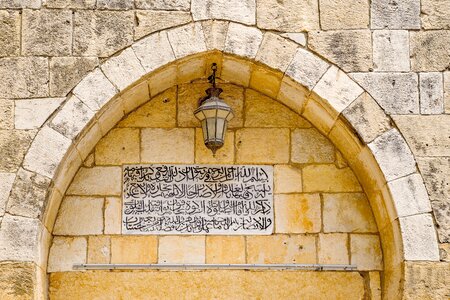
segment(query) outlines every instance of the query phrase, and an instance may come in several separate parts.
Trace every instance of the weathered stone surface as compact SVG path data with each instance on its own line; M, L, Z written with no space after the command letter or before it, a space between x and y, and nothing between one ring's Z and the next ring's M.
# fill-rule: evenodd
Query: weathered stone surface
M245 86L249 85L250 78L252 70L253 64L247 61L247 62L240 59L237 59L231 56L225 56L223 60L222 70L221 74L221 78L226 81L229 81L239 85Z
M370 30L347 30L343 31L311 31L308 36L308 44L309 48L325 57L347 72L358 71L368 72L372 67L372 39Z
M409 300L416 299L446 299L450 293L450 271L449 264L445 262L435 263L437 262L406 262L405 273L404 298Z
M437 246L437 239L432 217L431 214L420 214L411 216L399 218L400 225L403 243L404 259L412 261L439 261L439 250Z
M395 72L410 71L409 41L409 32L405 30L377 30L373 32L373 53L374 67L375 71L397 71Z
M139 39L151 33L164 29L181 25L188 23L192 20L190 13L182 11L168 11L146 10L140 10L136 12L137 25L134 30L134 38Z
M350 76L355 80L369 93L370 93L387 114L419 114L419 103L418 76L414 73L355 73Z
M279 92L280 86L284 74L278 71L274 71L265 67L258 65L254 65L253 67L249 86L253 89L258 91L272 98L276 98Z
M91 9L95 8L96 0L43 0L43 6L47 7L48 8L64 8L83 9Z
M272 264L283 263L312 264L316 263L316 238L311 235L274 235L270 236L247 236L247 263L256 264Z
M149 78L148 83L151 96L152 95L156 95L171 87L175 86L177 83L177 65L172 64L153 73Z
M361 193L344 193L340 194L323 194L323 232L377 232L377 227L372 212L371 207L365 195Z
M302 182L301 169L288 165L274 165L274 193L297 193L302 192Z
M207 20L202 22L202 26L204 33L207 46L208 50L214 49L223 50L228 29L229 23L225 21L213 20Z
M420 110L421 114L442 114L444 111L444 105L443 82L443 74L438 72L432 72L428 73L419 73L420 97Z
M1 217L5 213L6 205L16 176L14 173L0 173L0 182L2 183L0 186L0 215Z
M278 233L316 233L321 231L321 205L320 196L317 194L281 194L275 196L275 231Z
M17 100L15 101L14 118L15 123L14 125L16 129L35 129L40 128L43 124L48 118L60 105L66 98L45 98L43 99Z
M357 29L368 28L369 24L369 1L365 0L352 0L348 1L328 0L319 0L320 8L320 21L322 30L345 29Z
M43 205L46 198L47 191L50 183L50 179L35 173L27 171L23 169L19 169L8 203L7 210L10 214L33 218L38 218L42 215Z
M0 129L13 129L14 127L14 110L15 112L14 105L14 100L0 99ZM21 128L16 128L19 129Z
M72 15L71 11L65 10L24 10L22 16L22 54L29 55L62 56L67 55L71 55L72 49Z
M257 26L264 29L269 29L281 31L294 32L310 31L311 30L319 29L319 19L318 0L309 0L305 1L297 0L278 1L274 0L257 0Z
M335 150L333 144L315 128L309 129L295 129L291 134L291 161L295 163L330 163L334 162L335 158Z
M103 263L107 264L110 263L110 257L111 253L110 248L111 240L109 236L88 236L88 240L87 263L96 263L98 264Z
M319 234L318 247L318 264L348 264L349 262L348 235L344 233L338 233L324 234Z
M0 230L0 261L10 260L14 261L37 261L38 251L38 235L40 230L39 226L39 222L37 219L33 219L17 216L13 216L9 214L5 214L2 219L2 226Z
M443 86L444 84L444 99L445 113L449 114L450 112L450 71L443 73L444 79Z
M446 0L421 0L421 21L423 29L450 29L450 1Z
M417 116L393 116L394 120L400 131L401 131L414 154L418 156L450 156L450 149L449 145L450 141L449 128L450 130L450 119L447 115L425 116L415 115Z
M246 261L246 252L245 237L241 236L206 236L206 264L244 264Z
M0 59L0 98L16 98L39 97L44 97L48 96L48 60L44 57L22 57L18 58L4 58Z
M21 1L13 0L3 0L1 1L0 2L0 8L10 8L14 9L21 8L28 8L39 9L41 6L41 0L19 0Z
M382 262L382 254L381 249L380 240L378 235L373 235L351 234L350 237L351 263L356 265L358 270L382 270L383 267Z
M158 240L156 236L144 236L140 237L126 236L112 236L111 239L111 263L142 264L157 263L158 244Z
M305 46L306 46L307 40L306 33L289 32L287 33L282 33L281 36L284 37L288 38L300 45Z
M0 164L0 172L13 172L17 171L30 144L35 134L35 131L13 130L0 130L0 151L1 155Z
M205 236L164 236L159 238L158 259L158 263L182 263L201 264L205 263Z
M339 169L334 164L330 165L308 165L303 170L303 192L357 192L362 190L357 179L350 168L345 168ZM317 179L321 177L321 181Z
M245 129L241 129L237 131L235 140L236 144L236 163L286 163L289 161L289 129L281 128L247 128ZM261 149L257 153L253 149Z
M95 160L97 165L120 165L126 163L139 163L140 139L139 130L134 128L114 128L104 137L97 143L95 150Z
M126 10L133 9L134 7L134 0L97 0L96 4L97 8L97 9L116 10Z
M14 56L19 55L20 51L20 15L18 11L10 11L2 10L0 13L0 22L2 25L0 31L0 56Z
M394 29L420 29L420 1L394 1L374 0L371 4L371 29L381 29L385 28Z
M122 171L120 167L104 167L84 168L84 167L79 170L67 192L68 195L115 195L119 196L121 193Z
M134 44L132 47L137 57L141 63L147 73L157 69L165 64L175 60L175 57L167 36L168 35L164 32L153 34ZM159 51L155 51L156 48Z
M235 143L234 142L234 132L229 130L226 132L224 145L213 155L210 149L205 146L203 137L203 133L201 128L196 128L195 135L195 162L201 164L233 164L234 162Z
M145 74L145 70L136 56L132 48L128 48L119 55L111 58L106 61L101 67L102 70L111 82L117 86L119 90L123 90L143 76Z
M188 11L190 7L190 0L135 0L135 2L136 8L141 9L167 10L181 10Z
M431 201L431 205L433 209L434 214L437 225L438 238L441 243L450 243L450 204L447 198L435 201Z
M255 25L256 0L191 0L191 11L194 21L212 19L221 19L233 21L249 25Z
M297 45L293 42L276 34L267 31L264 35L260 48L257 53L256 60L261 62L273 68L284 72L288 66L297 50Z
M225 52L234 54L252 59L255 57L262 41L263 35L261 31L256 28L252 27L248 27L243 25L234 23L230 23L227 34L227 37L225 43Z
M36 269L33 263L27 262L2 262L0 265L0 298L6 300L12 300L33 299L33 296L36 291L35 271Z
M79 264L86 263L87 246L87 242L85 237L59 237L57 236L52 239L54 240L50 249L48 265L47 272L62 272L73 271L73 264Z
M329 64L312 53L311 52L301 48L299 48L296 53L294 57L290 63L285 73L304 86L311 90L316 84L329 67Z
M449 68L450 64L450 50L448 46L450 43L450 31L446 30L435 30L431 31L410 32L410 39L411 66L413 71L422 71L426 72L435 71L443 71Z
M146 128L141 131L141 162L158 163L162 162L171 163L194 163L194 138L195 130L191 128L161 129L161 128Z
M119 50L132 43L133 39L134 13L130 11L98 11L80 10L75 12L74 19L74 26L73 39L74 37L73 51L75 55L107 57Z
M192 23L168 31L168 37L176 58L182 58L188 55L206 51L206 45L202 27L200 23Z
M104 218L105 222L104 227L104 234L121 234L121 229L122 223L121 225L122 213L122 202L121 198L111 197L107 197L105 200L105 205Z

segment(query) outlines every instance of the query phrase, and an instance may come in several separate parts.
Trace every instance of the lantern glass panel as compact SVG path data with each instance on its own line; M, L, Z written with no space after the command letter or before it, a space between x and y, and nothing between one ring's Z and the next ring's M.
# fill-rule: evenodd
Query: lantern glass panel
M224 136L224 134L225 120L223 119L218 118L217 120L216 127L216 138L219 139L223 140Z
M215 138L216 134L215 129L216 131L216 123L215 125L216 119L214 118L208 118L207 120L206 118L207 126L207 130L208 140L213 140Z
M203 119L201 122L202 127L203 139L205 142L208 138L207 122L206 119Z

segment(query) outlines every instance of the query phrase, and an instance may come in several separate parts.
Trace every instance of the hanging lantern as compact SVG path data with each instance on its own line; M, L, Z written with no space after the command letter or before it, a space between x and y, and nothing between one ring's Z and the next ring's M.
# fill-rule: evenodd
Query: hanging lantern
M207 96L200 101L200 105L194 112L195 117L201 122L204 142L206 147L211 150L214 156L217 150L221 148L224 144L226 130L228 122L234 117L233 111L230 106L223 101L219 96L223 90L221 88L217 88L215 83L217 66L214 62L212 68L213 74L208 79L212 86L206 90Z

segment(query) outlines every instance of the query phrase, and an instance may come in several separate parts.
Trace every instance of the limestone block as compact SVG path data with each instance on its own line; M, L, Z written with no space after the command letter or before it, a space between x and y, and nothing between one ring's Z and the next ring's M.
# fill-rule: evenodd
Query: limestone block
M421 15L422 27L425 29L450 29L450 2L447 0L440 1L438 0L423 0L421 3Z
M358 270L383 270L382 254L379 236L375 235L351 234L350 237L351 263L352 264L356 265Z
M421 114L440 114L444 113L444 100L443 81L443 77L442 73L436 72L432 72L428 73L419 73L420 97L420 110Z
M281 83L278 95L277 95L276 99L288 107L296 113L301 114L303 106L306 101L306 97L310 92L304 87L300 85L289 77L288 76L284 76Z
M340 31L313 31L308 34L308 47L317 53L319 53L334 63L347 72L368 72L372 67L372 38L370 30L344 30Z
M3 216L5 212L6 206L15 178L16 175L13 173L0 173L0 182L2 183L0 186L0 216Z
M241 236L206 236L206 264L244 264L246 261L246 252L245 237Z
M287 33L282 33L281 36L284 37L288 38L300 45L305 46L306 46L307 40L306 33L289 32Z
M265 164L280 163L287 163L289 160L289 143L290 145L289 129L281 128L244 128L236 131L236 136L235 140L236 144L236 163L261 163ZM254 149L258 149L257 153Z
M376 300L380 300L382 299L382 295L381 280L380 272L369 272L369 288L370 286L371 299Z
M283 75L280 71L274 71L265 67L258 65L253 65L251 77L249 86L253 89L258 91L272 98L276 98L279 92Z
M444 79L443 86L444 84L444 99L445 113L450 113L450 70L449 72L445 72L443 73Z
M1 155L0 164L0 172L16 172L21 164L24 156L30 145L33 138L34 138L36 131L12 130L0 130L0 151Z
M234 132L229 130L226 133L225 137L225 141L223 147L218 149L214 157L210 149L205 146L204 142L202 129L196 127L195 134L195 162L199 164L234 164L234 152L235 148L234 137Z
M136 13L137 25L134 30L134 38L139 39L151 33L165 29L185 24L191 22L192 20L190 13L183 11L169 11L147 10L137 10Z
M33 297L33 293L36 293L36 291L38 283L35 280L35 276L36 268L34 264L29 262L2 262L0 265L0 298L5 300L26 299L38 299Z
M155 72L150 76L148 81L150 93L152 95L156 95L163 91L176 85L177 83L177 65L170 65L166 67L159 70Z
M198 79L205 76L206 72L206 67L205 69L206 61L206 57L202 55L197 55L196 57L188 59L181 62L177 65L177 84L189 83ZM210 72L210 68L208 68L208 77ZM207 66L211 68L211 64Z
M97 143L95 150L95 157L96 165L119 165L127 163L139 163L140 141L139 129L131 128L114 128L104 137Z
M295 163L300 163L304 164L308 163L331 163L335 161L335 150L333 144L315 128L309 129L295 129L291 134L291 161Z
M349 264L348 234L342 233L336 233L326 234L320 233L318 241L318 264Z
M92 111L97 111L113 97L117 92L116 88L113 85L102 72L99 68L97 68L87 75L75 88L73 92L76 96L88 106Z
M20 51L20 16L19 11L10 11L2 10L0 13L0 21L2 25L0 32L0 56L14 56L19 55Z
M190 1L188 0L135 0L135 2L136 8L141 9L167 10L171 11L174 10L178 10L189 11L190 5Z
M445 243L443 244L439 244L440 260L446 262L450 262L450 245L449 243Z
M229 23L224 21L212 20L208 20L203 22L202 21L202 26L205 37L206 44L208 50L216 49L219 50L223 50L228 29Z
M280 194L275 196L275 232L280 233L316 233L321 231L321 205L320 196L317 194Z
M134 44L132 47L137 57L147 73L153 71L162 66L174 60L175 58L166 33L164 32L159 32L151 35Z
M319 19L318 0L309 0L305 1L299 0L288 0L284 1L268 0L257 0L257 25L259 28L290 32L299 32L319 29Z
M417 159L418 165L424 180L431 200L434 201L446 201L446 199L450 199L450 177L447 175L450 174L450 158L442 157L418 157Z
M345 168L339 169L333 164L331 165L308 165L303 170L303 192L356 192L361 191L361 188L356 177L350 168Z
M373 32L373 49L374 71L384 71L405 72L410 71L409 40L409 32L405 30L377 30Z
M45 57L20 57L16 58L0 58L0 98L13 98L44 97L48 96L48 84L49 78L48 73L48 59Z
M105 222L104 227L105 225L104 232L106 234L121 234L121 230L122 208L122 202L121 198L111 197L107 197L105 200L105 205L104 218Z
M15 101L14 118L14 127L17 129L33 129L40 128L43 124L49 117L61 104L66 98L42 98L44 99L17 100Z
M104 199L102 198L67 196L64 199L60 207L53 232L56 235L90 235L88 234L97 235L103 233L103 211Z
M15 112L14 105L14 100L0 99L0 129L13 129L14 127L14 110Z
M176 263L197 264L201 264L205 263L205 236L164 236L159 238L158 259L158 263Z
M168 163L185 163L189 164L194 162L194 138L195 130L192 128L177 128L173 129L151 128L146 128L141 131L141 161L147 163L159 163L163 162Z
M25 0L21 1L11 0L4 0L0 2L0 8L10 8L14 9L21 8L28 8L39 9L41 6L41 0Z
M386 28L393 29L420 29L420 2L416 1L394 1L374 0L371 4L371 29L382 29Z
M69 148L71 144L71 140L62 135L56 131L45 125L36 136L25 157L23 164L24 168L42 175L52 178L59 164Z
M134 7L134 0L97 0L96 7L97 5L97 9L112 10L126 10L133 9Z
M22 54L27 55L63 56L72 54L72 12L68 10L29 10L27 9L23 11L22 18Z
M111 264L150 264L157 263L158 243L158 238L155 236L112 236L111 239Z
M103 135L102 134L99 126L97 123L93 123L88 125L89 126L84 133L78 140L78 142L75 146L80 155L81 159L85 160L94 148L97 143Z
M339 194L323 194L323 232L378 232L377 227L373 216L371 207L364 193L343 193Z
M311 126L309 122L302 118L301 116L282 104L251 89L247 89L245 92L245 127L292 127L307 128Z
M360 87L343 72L337 68L333 66L327 71L316 85L313 90L317 95L326 100L329 105L335 110L339 113L345 109L350 103L354 101L357 97L361 95L363 91L361 87Z
M110 248L111 240L109 236L88 236L88 240L87 263L101 264L102 263L106 264L110 263Z
M290 165L274 165L274 193L298 193L302 192L302 182L301 169Z
M182 58L189 55L201 52L206 51L206 45L202 27L200 23L192 23L168 31L168 37L176 58Z
M95 8L96 0L43 0L43 5L48 8L63 8L82 9L91 9Z
M81 56L91 56L108 57L108 56L132 43L133 39L134 16L134 12L130 11L101 11L77 10L74 16L74 29L73 36L74 40L73 49L73 54Z
M450 43L450 31L446 30L435 30L431 31L410 32L410 43L411 65L413 71L422 71L426 72L435 71L443 71L448 69L450 58L450 50L448 46Z
M414 154L418 156L450 156L450 149L449 145L450 139L449 133L450 123L450 119L447 115L425 116L416 115L418 116L395 116L394 120L400 131L401 131Z
M369 24L369 1L365 0L337 1L338 0L319 0L320 8L320 21L322 30L345 29L357 29L368 28Z
M255 25L256 4L256 0L192 0L191 5L191 11L194 21L212 19L220 19L233 21L249 25Z
M26 217L35 218L42 216L44 203L50 183L50 179L35 173L27 171L23 169L19 169L8 203L7 210L9 213Z
M5 214L2 219L2 226L0 230L0 261L10 260L15 261L37 261L38 251L38 236L41 229L39 220L17 216L13 216L9 214Z
M363 93L342 112L343 116L349 121L352 126L365 143L369 143L374 139L391 128L390 120L377 103L368 93Z
M118 87L119 90L123 90L143 76L145 74L145 70L136 56L132 48L128 48L119 55L112 57L105 62L101 67L101 68L104 73L113 84Z
M422 177L417 173L389 182L388 183L396 210L396 217L403 217L416 214L431 212L431 207L427 192L423 183Z
M229 56L225 56L223 62L222 70L221 74L221 78L226 81L232 82L239 85L246 87L249 85L250 77L251 75L252 65L250 62L246 62L234 58Z
M87 242L85 237L53 237L53 243L50 249L49 260L47 268L47 272L51 273L54 272L62 272L73 271L73 264L79 264L86 263Z
M67 195L106 195L119 196L121 193L122 171L120 167L101 167L87 168L81 167L67 191Z
M443 299L448 298L450 283L450 272L448 263L444 262L436 263L438 262L405 262L405 275L404 298L409 300L412 299Z
M417 215L409 216L399 218L400 225L403 242L404 260L415 261L439 261L439 250L437 246L437 240L436 233L431 214L421 214Z
M228 30L226 39L225 44L225 52L245 57L252 59L255 58L263 38L263 34L258 28L250 27L235 23L230 23Z
M312 235L274 235L270 236L247 236L247 263L254 264L273 264L286 263L309 264L317 263L316 258L316 237Z
M414 73L355 73L350 76L356 81L374 98L387 114L419 114L419 103L418 76Z
M297 45L293 42L276 34L270 32L266 32L263 37L263 39L260 48L257 53L256 60L261 62L273 68L284 72L293 58L295 53L297 52Z
M122 107L125 115L129 114L132 111L139 107L143 104L150 100L149 85L147 81L144 81L132 87L121 94L120 99L121 97Z
M294 57L290 63L286 71L286 75L290 76L296 81L311 90L316 84L329 67L329 64L312 53L299 47Z

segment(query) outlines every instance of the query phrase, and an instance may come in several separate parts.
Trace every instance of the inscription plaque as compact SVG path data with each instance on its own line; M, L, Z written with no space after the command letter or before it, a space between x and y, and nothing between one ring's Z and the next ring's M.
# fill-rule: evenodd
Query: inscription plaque
M273 166L243 165L190 165L153 164L149 165L123 165L123 189L122 234L218 234L231 235L235 234L268 235L273 232L274 217L273 206Z

